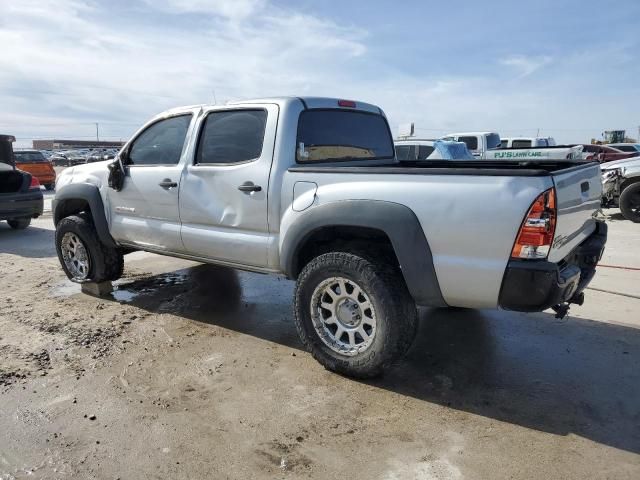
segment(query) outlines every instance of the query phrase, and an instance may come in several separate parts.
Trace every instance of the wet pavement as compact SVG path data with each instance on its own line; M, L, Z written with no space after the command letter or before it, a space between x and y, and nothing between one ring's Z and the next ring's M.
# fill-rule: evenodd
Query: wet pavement
M584 307L573 307L568 318L558 321L550 313L529 314L461 309L422 309L418 336L406 359L380 379L361 383L326 371L303 351L292 322L291 301L293 283L281 278L241 272L142 253L127 255L126 274L108 298L91 298L65 279L54 257L51 225L43 218L19 237L0 224L0 367L13 366L26 376L12 377L0 391L0 478L365 478L369 479L528 478L640 478L640 300L632 297L640 271L611 268L592 286L622 295L589 290ZM630 268L640 267L640 254L630 254L626 245L639 244L640 230L629 222L613 222L610 226L611 240L603 263ZM29 307L18 303L29 295Z

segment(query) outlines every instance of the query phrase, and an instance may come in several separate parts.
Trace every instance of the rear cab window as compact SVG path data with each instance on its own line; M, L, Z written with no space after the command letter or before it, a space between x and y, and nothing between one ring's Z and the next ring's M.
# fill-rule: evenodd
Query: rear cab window
M458 137L457 141L462 142L464 142L469 150L477 150L478 148L478 141L477 137L473 136L461 136L459 137Z
M382 115L378 114L354 110L332 109L313 109L304 111L299 115L296 150L296 162L301 163L307 163L364 160L394 159L395 154L394 145L387 121Z
M512 148L530 148L532 143L531 140L513 140L512 143Z
M15 161L18 163L43 163L48 161L41 152L28 152L14 151Z

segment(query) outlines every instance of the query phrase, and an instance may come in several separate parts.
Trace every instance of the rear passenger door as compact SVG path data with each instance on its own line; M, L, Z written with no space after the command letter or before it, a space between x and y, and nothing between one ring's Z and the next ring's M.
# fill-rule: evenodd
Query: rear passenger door
M269 178L272 161L279 108L275 105L243 106L242 108L224 109L213 109L205 113L198 122L195 154L184 171L180 189L179 209L182 225L181 235L187 254L232 264L255 266L259 268L267 267L267 255L270 238L267 214Z

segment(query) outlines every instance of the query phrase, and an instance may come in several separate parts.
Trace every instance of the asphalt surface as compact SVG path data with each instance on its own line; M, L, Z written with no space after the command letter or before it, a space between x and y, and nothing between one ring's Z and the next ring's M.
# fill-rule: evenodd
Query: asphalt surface
M292 322L291 301L292 283L280 278L240 272L142 253L127 256L124 276L111 296L99 299L80 293L79 286L66 281L55 257L51 217L41 218L19 233L0 223L0 479L27 478L203 478L506 479L590 478L640 479L640 228L611 211L610 236L604 259L582 307L574 307L563 321L548 312L527 315L514 312L454 309L422 309L419 334L406 359L380 379L362 383L327 372L302 350Z

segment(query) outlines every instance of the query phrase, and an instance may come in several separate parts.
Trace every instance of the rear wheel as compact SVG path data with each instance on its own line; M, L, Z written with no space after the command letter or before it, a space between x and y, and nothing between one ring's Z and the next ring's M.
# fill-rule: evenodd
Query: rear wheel
M31 222L31 218L19 218L17 219L12 219L7 221L8 225L13 229L17 230L21 230L25 229L29 226Z
M625 188L620 195L619 203L621 212L625 218L636 223L640 223L640 181Z
M90 216L85 213L62 219L58 224L55 237L56 241L56 248L60 262L68 278L76 282L99 282L119 279L123 273L124 263L123 256L120 250L106 246L100 241Z
M376 263L357 254L341 252L332 252L317 257L307 264L299 276L295 292L295 319L297 330L304 345L325 368L356 378L369 378L380 374L386 368L405 354L415 337L417 322L417 310L400 273L385 263Z

